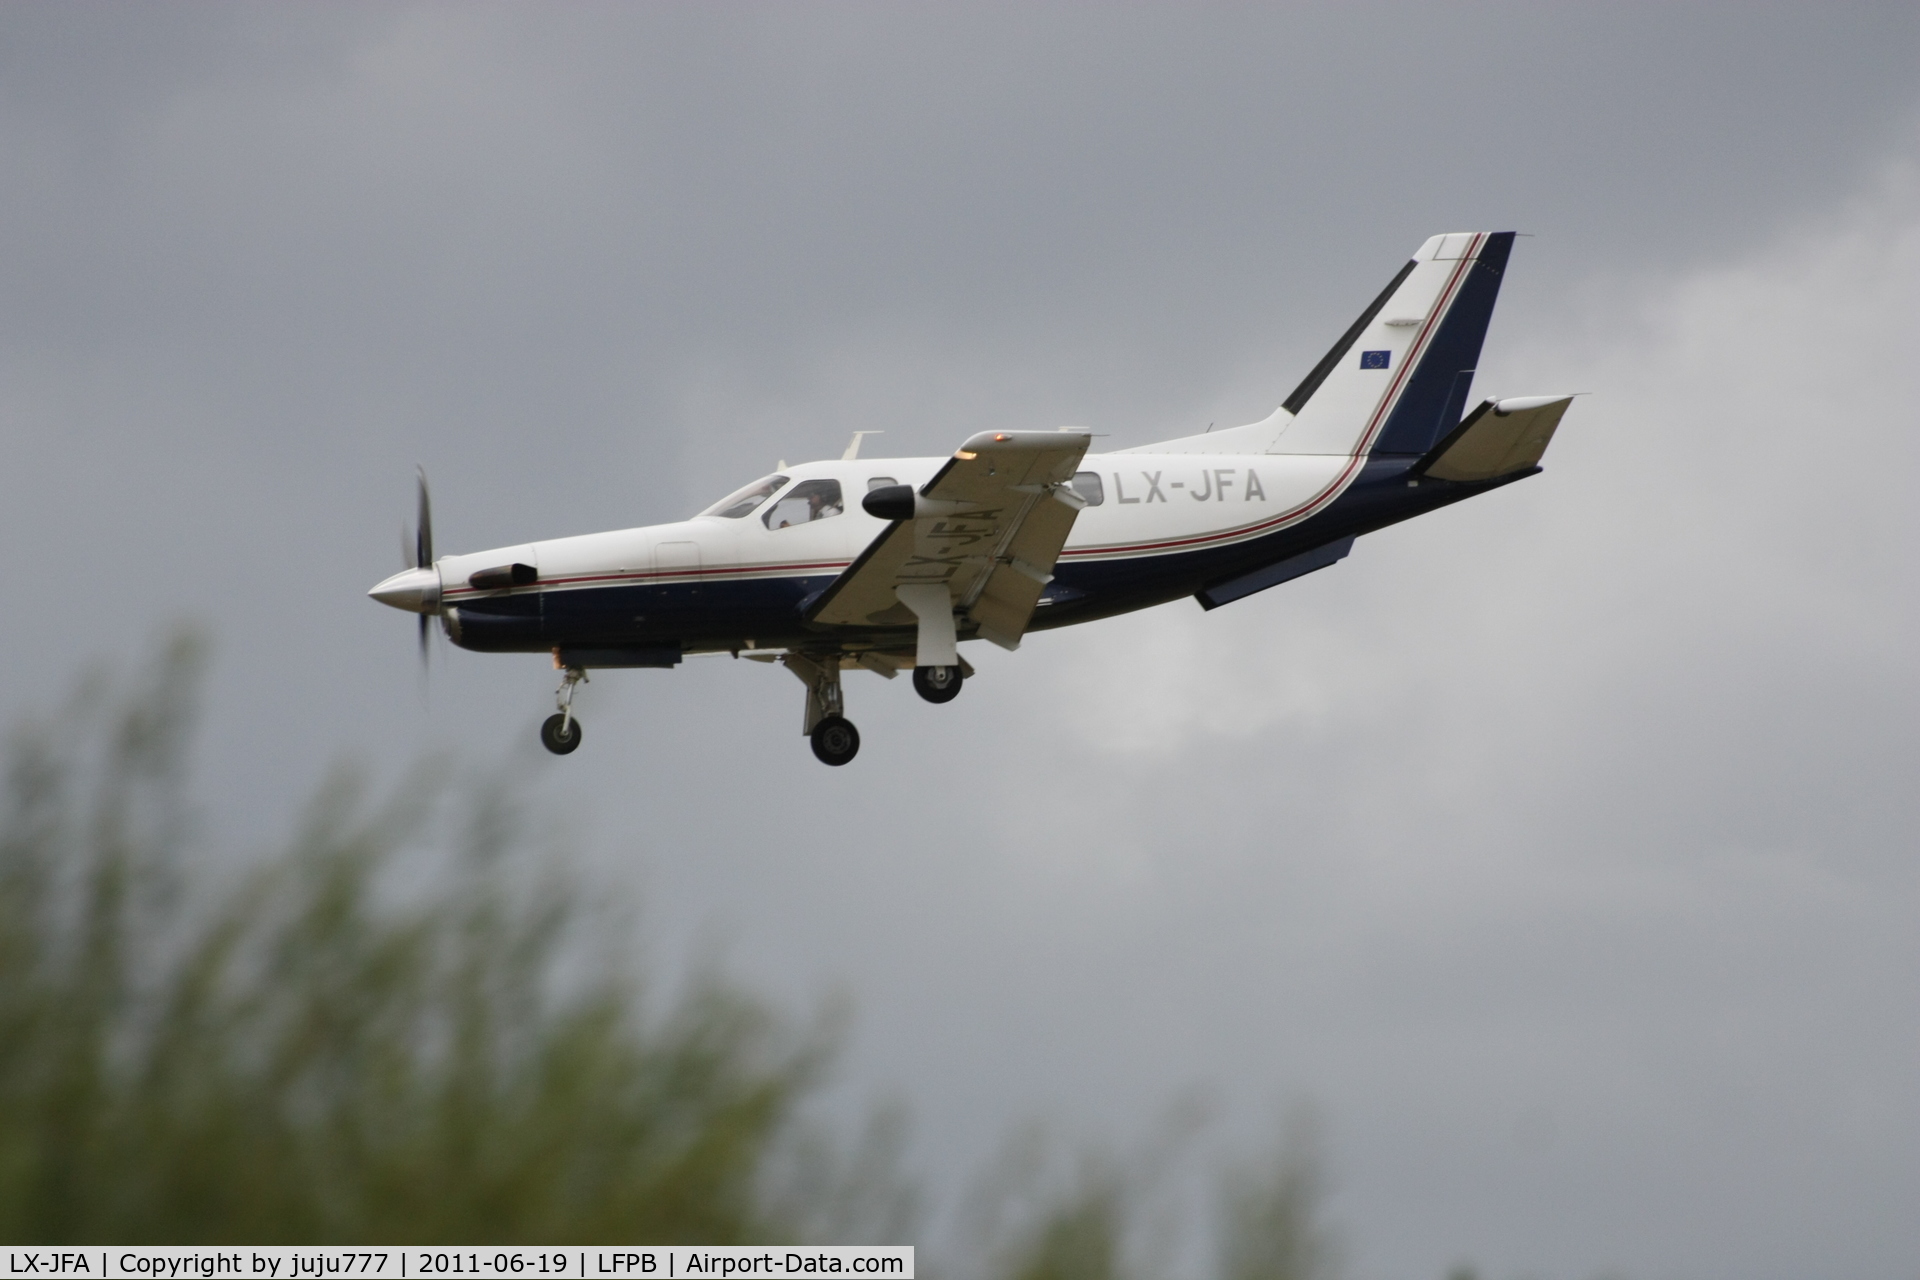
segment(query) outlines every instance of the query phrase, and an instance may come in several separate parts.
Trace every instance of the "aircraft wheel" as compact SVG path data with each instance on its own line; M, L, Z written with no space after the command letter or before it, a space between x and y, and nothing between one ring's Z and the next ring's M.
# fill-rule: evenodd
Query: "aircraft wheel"
M961 690L963 680L962 669L957 666L915 667L912 678L913 686L920 697L931 703L939 704L948 702L955 698Z
M581 720L573 716L569 724L567 716L556 713L543 722L540 732L541 742L546 749L555 755L566 755L577 749L581 741Z
M860 741L858 731L852 723L840 716L827 716L818 723L810 735L813 752L820 761L831 766L839 766L850 762L858 752Z

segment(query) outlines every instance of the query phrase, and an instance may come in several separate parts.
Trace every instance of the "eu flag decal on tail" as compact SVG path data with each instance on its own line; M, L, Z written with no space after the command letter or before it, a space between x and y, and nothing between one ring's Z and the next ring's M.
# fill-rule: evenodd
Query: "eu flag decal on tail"
M1389 368L1390 350L1362 350L1360 364L1360 369L1378 369L1383 370Z

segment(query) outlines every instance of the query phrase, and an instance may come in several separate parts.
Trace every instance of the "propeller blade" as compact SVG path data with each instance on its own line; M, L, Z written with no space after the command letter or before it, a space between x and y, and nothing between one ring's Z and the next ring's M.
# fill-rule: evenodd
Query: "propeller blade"
M422 468L417 468L418 488L418 521L415 534L414 568L427 568L434 562L432 537L430 505L427 481ZM423 628L423 644L425 633Z
M423 671L430 665L430 658L429 617L425 614L420 614L418 620L418 637L420 658Z

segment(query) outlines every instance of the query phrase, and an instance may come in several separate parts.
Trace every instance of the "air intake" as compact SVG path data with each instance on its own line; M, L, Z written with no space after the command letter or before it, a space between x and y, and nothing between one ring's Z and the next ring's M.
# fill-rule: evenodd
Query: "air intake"
M510 565L482 570L474 573L468 579L469 585L477 590L500 590L534 584L538 579L538 573L534 566L521 563L515 563Z

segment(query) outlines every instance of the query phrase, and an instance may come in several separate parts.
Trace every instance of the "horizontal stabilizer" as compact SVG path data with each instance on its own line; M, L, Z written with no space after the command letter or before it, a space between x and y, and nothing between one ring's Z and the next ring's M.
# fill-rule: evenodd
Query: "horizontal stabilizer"
M1351 550L1355 539L1350 536L1203 589L1194 596L1204 608L1209 610L1332 565L1347 556Z
M1414 473L1442 480L1468 482L1491 480L1535 467L1540 461L1560 421L1572 401L1573 396L1539 396L1485 401L1412 468Z

